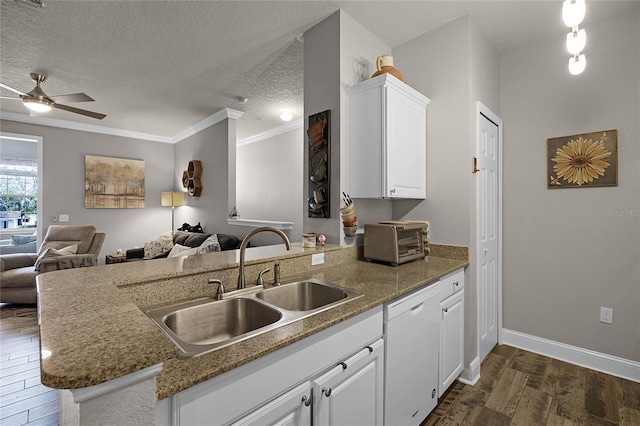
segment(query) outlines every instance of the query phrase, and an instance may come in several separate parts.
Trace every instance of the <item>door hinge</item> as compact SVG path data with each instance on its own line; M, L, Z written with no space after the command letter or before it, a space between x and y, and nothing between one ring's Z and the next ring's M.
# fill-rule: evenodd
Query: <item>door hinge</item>
M476 173L480 171L479 170L477 164L478 160L477 157L474 156L473 159L473 169L472 173Z

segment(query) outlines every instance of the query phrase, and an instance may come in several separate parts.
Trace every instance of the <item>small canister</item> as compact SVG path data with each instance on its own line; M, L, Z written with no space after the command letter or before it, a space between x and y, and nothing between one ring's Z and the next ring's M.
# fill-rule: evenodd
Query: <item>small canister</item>
M316 245L316 237L315 233L307 233L302 235L303 248L308 248L315 247Z

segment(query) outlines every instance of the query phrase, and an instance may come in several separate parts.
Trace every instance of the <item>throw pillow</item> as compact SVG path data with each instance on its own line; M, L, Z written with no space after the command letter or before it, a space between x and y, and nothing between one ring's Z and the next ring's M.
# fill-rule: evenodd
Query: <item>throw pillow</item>
M169 258L173 257L182 256L186 256L198 254L197 253L198 248L192 248L187 246L183 246L179 244L175 244L171 250L168 255Z
M31 242L36 241L37 237L36 235L10 235L10 243L11 245L15 245L26 244Z
M44 250L38 257L35 263L34 267L36 271L39 271L41 264L45 258L57 257L61 256L72 255L77 254L78 244L74 244L60 249L55 249L50 247Z
M213 252L217 252L221 251L221 247L216 234L213 234L205 240L197 249L197 254L201 254Z
M173 241L173 236L171 230L158 236L148 240L144 243L144 259L151 259L157 256L165 253L171 250L174 244Z

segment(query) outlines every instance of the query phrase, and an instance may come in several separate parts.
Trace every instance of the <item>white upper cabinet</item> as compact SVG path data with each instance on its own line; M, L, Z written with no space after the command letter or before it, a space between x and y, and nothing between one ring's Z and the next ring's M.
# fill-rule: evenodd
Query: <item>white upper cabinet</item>
M390 74L386 73L347 88L349 99L349 193L352 198L389 198L426 199L426 106L431 100Z

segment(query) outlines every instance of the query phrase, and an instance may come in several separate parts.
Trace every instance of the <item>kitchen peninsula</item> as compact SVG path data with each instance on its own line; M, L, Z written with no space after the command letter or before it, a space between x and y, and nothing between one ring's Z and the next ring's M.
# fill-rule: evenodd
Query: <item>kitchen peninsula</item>
M432 255L426 259L395 267L358 260L362 247L327 246L308 249L296 246L289 252L282 245L247 249L246 276L253 280L264 268L272 268L275 259L280 262L283 282L298 277L315 278L363 293L361 297L339 306L195 358L179 359L179 348L143 313L150 309L190 299L212 296L216 289L207 283L210 278L221 279L230 290L237 277L238 252L234 251L54 272L38 276L38 286L42 379L44 385L61 390L61 423L82 424L117 411L116 420L132 419L145 424L154 424L156 404L184 391L293 345L304 345L305 339L341 323L346 323L388 302L422 287L468 265L468 249L461 247L432 245ZM117 398L120 406L91 405L91 401L121 392L128 387L132 391ZM311 266L311 254L324 253L325 264Z

